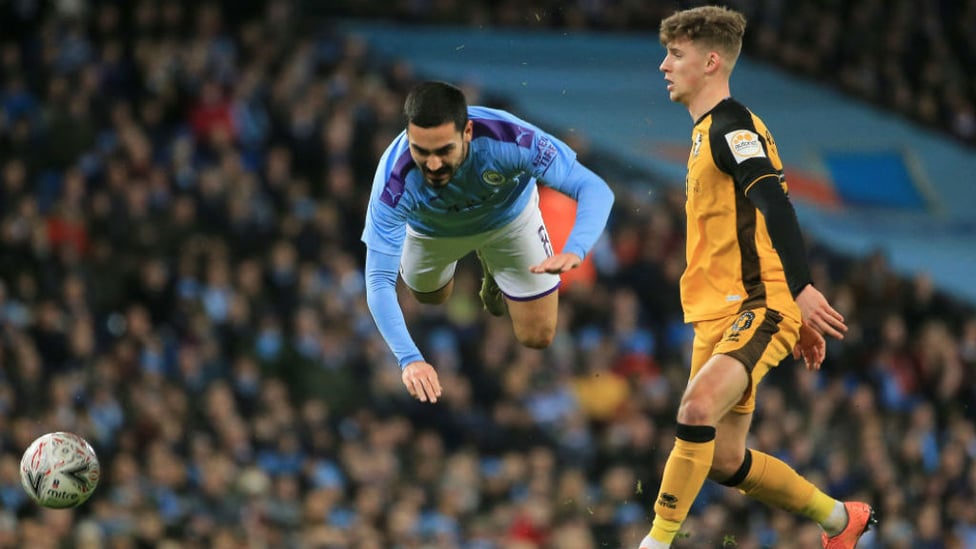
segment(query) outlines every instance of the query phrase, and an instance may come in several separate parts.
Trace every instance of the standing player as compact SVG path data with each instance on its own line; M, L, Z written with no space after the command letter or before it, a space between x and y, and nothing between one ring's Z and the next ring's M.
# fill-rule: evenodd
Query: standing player
M872 508L864 503L834 501L778 458L745 447L755 405L757 385L766 373L792 352L811 369L818 369L824 357L824 334L841 339L846 329L843 318L812 285L800 229L788 197L777 147L764 123L730 95L729 78L741 48L746 21L740 13L724 8L708 6L678 12L661 22L660 40L668 52L659 69L665 74L670 99L687 107L694 122L686 183L687 241L687 266L681 280L681 296L685 320L692 323L695 332L690 379L677 412L676 440L666 465L656 503L652 529L640 544L641 549L669 548L707 477L765 503L811 518L823 527L822 546L829 549L851 549L874 520Z
M490 313L500 317L507 307L517 341L530 348L545 348L551 343L557 324L559 274L577 267L604 229L614 198L605 181L577 161L575 153L563 142L507 112L469 105L460 89L444 82L424 82L412 89L404 103L407 127L382 155L375 175L362 238L367 247L366 276L368 306L380 332L398 360L407 391L421 401L435 402L442 391L435 369L424 358L409 335L396 295L397 272L420 303L441 304L451 295L457 260L475 250L485 270L481 298ZM576 224L560 254L553 250L539 209L537 181L577 200Z

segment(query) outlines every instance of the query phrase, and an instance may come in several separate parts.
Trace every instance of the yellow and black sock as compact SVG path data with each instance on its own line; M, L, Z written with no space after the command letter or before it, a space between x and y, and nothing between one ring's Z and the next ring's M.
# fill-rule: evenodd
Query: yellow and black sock
M803 515L821 524L829 517L837 501L827 496L783 461L759 451L747 449L744 461L737 472L722 484L739 489L744 494L768 505Z
M658 497L654 506L655 516L650 534L651 538L666 544L671 543L685 519L707 476L712 464L715 444L715 428L711 426L689 425L678 423L676 430L676 440L665 467Z

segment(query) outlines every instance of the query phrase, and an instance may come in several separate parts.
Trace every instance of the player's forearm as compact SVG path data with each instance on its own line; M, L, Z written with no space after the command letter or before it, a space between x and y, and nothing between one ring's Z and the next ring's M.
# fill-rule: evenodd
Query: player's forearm
M571 173L568 188L570 192L566 193L577 201L577 210L573 228L562 251L566 253L574 253L582 259L592 249L604 230L614 202L614 194L604 180L583 165L577 163Z
M367 302L375 323L381 335L396 358L401 369L412 362L425 360L410 336L402 313L397 304L397 298L395 290L381 290L374 292L367 291Z
M396 286L398 257L368 250L366 264L366 292L367 304L378 330L395 356L401 368L414 361L422 361L423 357L410 335L397 299Z
M794 298L812 281L803 238L794 209L782 189L777 178L770 176L767 181L759 181L749 189L748 196L764 216L771 241L780 258L791 293Z

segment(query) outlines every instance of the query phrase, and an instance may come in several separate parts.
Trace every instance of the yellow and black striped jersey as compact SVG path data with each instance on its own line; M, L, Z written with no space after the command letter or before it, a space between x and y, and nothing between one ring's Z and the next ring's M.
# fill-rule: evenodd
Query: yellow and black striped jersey
M687 243L686 253L687 265L681 279L681 299L686 322L719 318L757 307L767 307L797 319L801 318L790 287L803 287L810 279L795 214L786 197L787 188L775 142L762 120L733 98L727 98L698 120L693 129L686 181ZM783 219L788 228L780 233L789 236L776 241L791 249L784 261L774 248L766 218L773 211L776 215L778 231ZM763 190L763 199L773 195L775 204L760 202L754 188ZM783 261L790 262L791 283L787 282Z

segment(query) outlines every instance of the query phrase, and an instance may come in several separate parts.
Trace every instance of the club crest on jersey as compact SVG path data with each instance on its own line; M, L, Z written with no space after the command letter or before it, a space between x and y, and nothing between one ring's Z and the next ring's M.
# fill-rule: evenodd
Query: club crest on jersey
M497 186L503 184L506 180L505 176L498 172L489 170L482 173L482 177L483 181L488 185Z
M731 327L731 332L735 333L747 330L751 327L756 316L754 312L750 311L746 311L740 315Z
M692 157L697 157L699 153L702 144L703 136L702 132L698 131L700 132L696 132L693 142Z
M737 163L741 163L751 158L761 158L766 156L758 135L750 130L741 129L728 132L724 136Z

